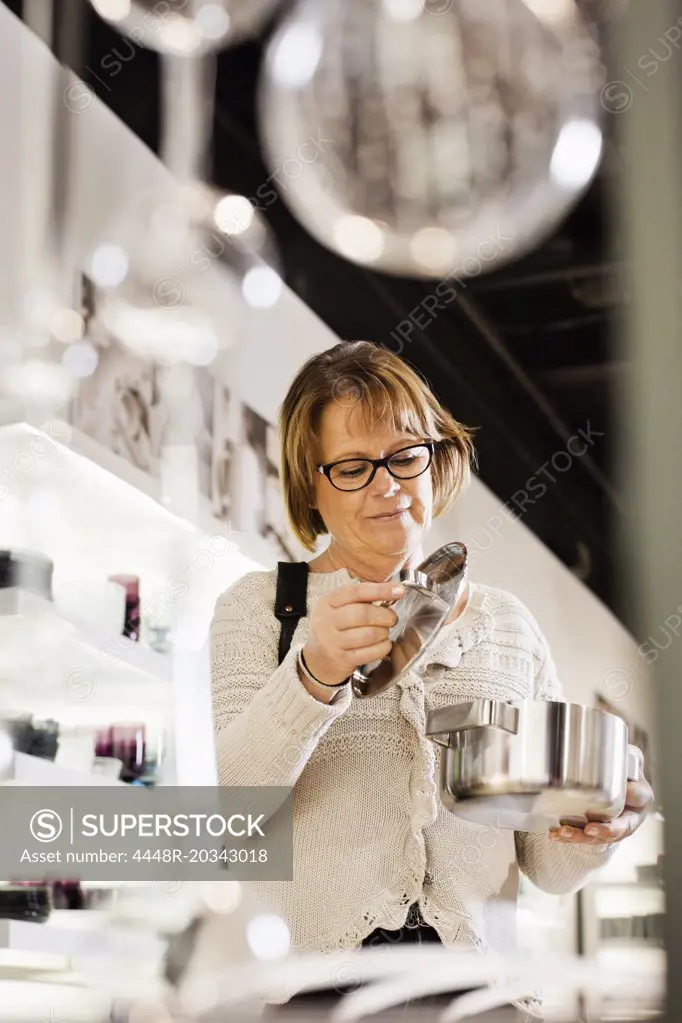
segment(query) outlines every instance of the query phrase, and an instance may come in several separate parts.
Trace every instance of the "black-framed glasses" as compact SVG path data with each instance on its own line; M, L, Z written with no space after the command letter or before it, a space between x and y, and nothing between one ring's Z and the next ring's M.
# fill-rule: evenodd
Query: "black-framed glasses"
M380 467L385 467L390 474L398 479L411 479L420 476L430 467L436 445L435 441L425 440L401 449L382 459L345 459L316 467L319 472L325 475L336 489L344 491L352 491L362 489L371 483Z

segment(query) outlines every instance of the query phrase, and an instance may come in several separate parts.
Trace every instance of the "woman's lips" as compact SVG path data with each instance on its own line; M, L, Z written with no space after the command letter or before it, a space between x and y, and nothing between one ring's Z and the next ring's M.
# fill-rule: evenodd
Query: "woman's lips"
M371 520L378 522L385 522L398 521L402 516L406 514L407 510L405 507L392 513L384 514L377 516L373 516Z

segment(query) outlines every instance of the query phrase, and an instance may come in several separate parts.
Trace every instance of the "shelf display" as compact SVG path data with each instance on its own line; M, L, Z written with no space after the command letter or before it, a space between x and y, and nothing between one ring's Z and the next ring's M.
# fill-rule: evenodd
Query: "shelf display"
M15 885L0 886L0 919L17 920L36 922L43 922L48 919L52 910L52 898L50 886L44 885L35 885L13 884Z
M133 640L138 641L140 637L140 597L139 588L140 582L139 577L132 575L111 575L108 580L113 583L117 583L125 589L126 596L123 635Z
M49 719L42 722L35 721L30 714L17 714L0 721L0 726L4 726L11 739L14 750L30 755L50 760L55 760L59 747L59 722Z
M36 552L12 550L0 550L0 588L20 587L44 597L47 601L52 599L52 586L53 564L50 558Z
M151 785L155 783L155 773L159 766L158 758L153 755L149 748L144 724L117 724L97 733L95 745L95 754L97 758L113 759L122 765L119 776L121 781Z

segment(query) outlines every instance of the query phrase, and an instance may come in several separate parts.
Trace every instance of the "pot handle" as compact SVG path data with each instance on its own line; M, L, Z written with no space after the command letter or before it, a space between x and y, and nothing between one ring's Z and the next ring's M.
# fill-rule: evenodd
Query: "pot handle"
M432 585L428 577L424 573L414 570L403 570L400 574L400 581L406 590L406 594L411 590L415 590L430 597L439 595L436 588ZM385 607L391 607L405 597L388 600L381 600L373 602L374 606Z
M451 743L451 733L485 727L496 728L515 735L518 729L519 709L512 704L494 700L479 700L474 702L451 705L431 711L428 715L425 734L437 744L448 747Z
M642 780L644 776L643 763L643 752L637 747L628 743L627 750L627 781L638 781Z

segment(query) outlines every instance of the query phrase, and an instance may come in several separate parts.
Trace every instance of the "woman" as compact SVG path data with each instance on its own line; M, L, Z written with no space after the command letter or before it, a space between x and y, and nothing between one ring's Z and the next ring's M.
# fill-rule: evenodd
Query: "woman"
M562 698L552 659L536 621L522 603L509 593L471 581L429 655L428 661L375 699L353 701L347 680L355 668L389 654L389 630L397 620L394 610L377 602L394 602L402 592L395 579L402 568L418 565L425 557L424 543L433 519L451 506L468 482L473 455L471 433L442 409L422 380L395 355L368 342L342 343L307 361L292 384L280 412L283 495L292 529L305 548L313 552L319 537L329 533L329 546L308 564L307 610L279 667L280 626L274 614L276 572L253 572L238 580L218 601L212 628L215 731L220 785L293 785L294 881L258 883L259 897L288 921L295 951L332 951L406 936L405 922L416 921L416 934L456 947L508 950L513 944L519 871L547 892L564 893L578 888L610 857L615 844L641 824L652 796L648 783L629 786L627 811L614 823L537 835L488 830L459 819L441 807L436 785L438 752L424 736L425 716L431 708L482 697L505 700Z

